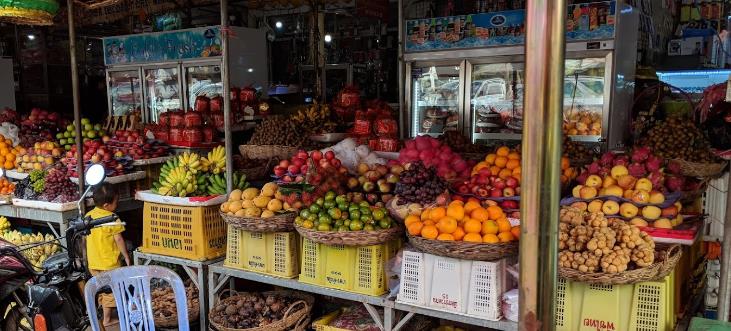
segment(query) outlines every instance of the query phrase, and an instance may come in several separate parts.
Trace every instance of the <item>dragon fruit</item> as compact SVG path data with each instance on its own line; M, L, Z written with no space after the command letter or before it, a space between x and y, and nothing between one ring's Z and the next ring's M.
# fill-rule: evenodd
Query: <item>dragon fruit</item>
M680 176L674 175L670 175L666 177L665 181L665 185L669 191L673 192L680 191L683 189L684 183L684 178Z
M646 167L641 163L634 162L629 165L627 169L628 169L629 174L637 178L644 177L647 172Z
M579 184L583 185L588 177L590 175L588 171L585 171L581 173L581 174L577 176L576 180Z
M602 168L598 162L597 161L593 161L587 168L587 170L589 174L598 174Z
M679 175L681 174L681 167L679 163L675 161L670 161L669 163L668 161L667 169L670 174Z
M651 172L647 177L650 181L651 182L654 189L658 191L663 191L664 183L665 179L663 173L659 171L654 171L656 172Z
M631 156L632 161L640 163L648 159L648 157L652 154L650 149L649 147L643 146L644 147L639 147L634 149L632 153L632 158Z
M647 159L645 163L645 167L646 167L648 171L652 172L661 170L662 164L662 159L654 155L650 155Z
M612 166L612 162L614 161L615 157L614 153L610 152L605 152L601 157L600 162L602 166L608 167Z
M618 155L613 161L613 166L621 165L628 166L630 162L629 161L629 157L626 155Z

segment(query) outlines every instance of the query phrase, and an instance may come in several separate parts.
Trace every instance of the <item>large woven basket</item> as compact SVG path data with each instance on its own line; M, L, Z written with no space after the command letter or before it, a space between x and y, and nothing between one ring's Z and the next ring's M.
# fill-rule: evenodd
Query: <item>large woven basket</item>
M155 326L163 328L173 328L178 326L177 311L173 311L175 312L170 316L164 317L156 315L154 316ZM197 302L193 303L192 298L187 298L188 318L189 322L193 322L198 320L200 316L200 306ZM201 300L200 295L198 295L198 300ZM193 286L192 284L187 286Z
M680 165L681 174L685 176L696 177L715 177L720 174L724 170L728 163L725 161L717 163L702 163L692 162L684 160L678 159L673 159L672 162L675 162Z
M388 229L369 231L318 231L305 228L295 224L295 228L300 235L314 242L322 244L331 245L360 246L368 246L381 244L397 238L403 233L403 229L399 226L394 224L394 226Z
M574 269L560 267L558 271L559 276L568 280L601 285L619 285L660 280L669 274L675 267L682 255L682 251L679 245L672 245L657 251L656 258L654 263L646 267L612 274L606 273L584 273Z
M437 255L454 258L461 259L483 261L494 261L513 256L518 255L518 242L498 243L493 244L456 241L446 241L427 239L422 237L414 236L409 234L408 237L411 245L424 252Z
M225 303L233 301L237 301L248 293L240 293L233 291L224 290L218 298L216 298L216 302L209 312L209 322L214 329L221 331L282 331L287 330L304 331L309 323L311 309L314 303L314 298L310 295L301 292L285 290L262 292L264 296L272 294L287 296L293 298L300 299L292 304L287 308L285 315L281 320L275 321L268 325L254 328L243 329L229 328L223 326L217 323L211 318L214 312L213 308L219 303ZM224 299L219 298L226 292L234 293L232 295Z
M253 159L260 159L265 160L274 158L280 160L287 159L291 156L297 151L296 147L276 145L250 145L240 145L239 150L242 156L246 158Z
M225 222L234 227L237 228L252 232L290 232L294 231L294 220L297 214L293 212L280 213L268 218L250 217L242 217L230 215L221 211L220 213Z

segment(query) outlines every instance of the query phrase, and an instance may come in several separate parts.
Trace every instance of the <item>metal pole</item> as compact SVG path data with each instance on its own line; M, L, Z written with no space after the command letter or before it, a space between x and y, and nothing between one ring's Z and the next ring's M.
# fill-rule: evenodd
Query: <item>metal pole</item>
M566 0L528 0L526 8L526 22L525 109L532 113L524 116L522 143L521 218L520 263L520 313L519 330L555 330L554 304L557 273L557 249L560 190L561 126L562 114L565 40L563 20L565 16Z
M397 75L398 89L399 111L400 138L405 138L404 132L406 131L405 119L403 106L405 105L404 94L404 63L403 54L404 56L403 47L404 26L403 5L403 0L398 0L398 69Z
M83 145L83 141L81 123L79 88L78 71L76 55L76 36L74 22L74 1L67 1L68 17L69 44L71 72L74 118L77 154L77 166L79 194L83 194L85 181L84 176ZM82 203L82 209L84 206Z
M728 321L731 302L731 281L730 277L731 267L731 195L728 188L731 188L731 174L729 174L729 183L727 187L726 205L726 213L724 223L724 228L721 258L720 283L718 299L718 304L717 319L721 321Z
M227 192L233 190L233 161L232 157L233 146L231 130L231 105L230 98L229 65L229 33L227 0L221 0L221 21L222 65L221 75L225 97L223 101L224 111L224 133L226 164L226 176Z

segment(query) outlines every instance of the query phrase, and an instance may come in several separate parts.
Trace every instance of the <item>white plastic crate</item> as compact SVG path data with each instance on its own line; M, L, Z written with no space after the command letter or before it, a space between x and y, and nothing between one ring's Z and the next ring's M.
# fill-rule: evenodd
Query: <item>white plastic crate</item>
M723 176L709 181L704 195L703 204L703 212L708 215L706 218L707 229L706 234L710 236L721 238L723 237L723 230L726 213L726 206L728 187L728 178L729 174L727 171Z
M506 261L490 262L463 260L404 250L403 254L400 290L396 300L401 303L419 306L491 320L498 320L502 319L501 306L501 296L507 289Z

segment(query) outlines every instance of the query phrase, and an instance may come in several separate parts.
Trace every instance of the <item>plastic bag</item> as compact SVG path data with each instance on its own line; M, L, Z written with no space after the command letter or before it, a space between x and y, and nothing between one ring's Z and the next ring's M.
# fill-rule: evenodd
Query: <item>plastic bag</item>
M402 269L403 249L399 250L397 254L386 262L386 275L388 283L389 292L388 297L391 298L395 298L398 294L400 290L400 281Z
M517 322L519 317L519 289L512 289L512 290L505 292L502 297L502 313L505 318L513 322Z
M375 125L375 133L380 136L390 136L392 137L398 134L398 125L395 119L387 118L380 118L375 120L374 127Z

